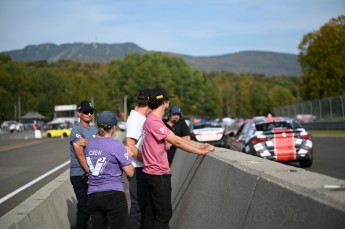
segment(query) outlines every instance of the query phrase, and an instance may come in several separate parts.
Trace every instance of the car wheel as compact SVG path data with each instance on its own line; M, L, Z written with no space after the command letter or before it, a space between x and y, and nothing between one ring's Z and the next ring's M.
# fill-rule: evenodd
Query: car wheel
M50 132L49 134L48 132L47 137L49 137L50 139L51 135Z
M313 162L313 151L311 151L310 154L306 155L309 156L305 159L300 161L300 167L305 168L311 167L311 166Z
M68 137L67 133L63 133L64 138L65 137Z
M306 159L308 160L304 160L300 161L300 167L305 168L311 167L312 163L312 159Z

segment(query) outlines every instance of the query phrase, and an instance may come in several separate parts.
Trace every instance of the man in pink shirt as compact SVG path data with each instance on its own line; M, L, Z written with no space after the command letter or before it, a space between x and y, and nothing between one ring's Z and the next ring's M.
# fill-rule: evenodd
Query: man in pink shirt
M143 228L151 229L154 228L165 229L168 225L172 215L171 196L171 174L170 167L168 162L166 146L166 141L171 144L187 152L203 155L214 150L214 146L207 144L195 144L182 138L177 136L167 128L162 119L165 112L169 108L169 104L171 96L168 95L166 90L160 87L157 87L152 90L149 97L148 106L152 111L148 116L143 127L144 133L144 141L142 150L142 154L144 166L143 172L148 186L149 198L144 217Z

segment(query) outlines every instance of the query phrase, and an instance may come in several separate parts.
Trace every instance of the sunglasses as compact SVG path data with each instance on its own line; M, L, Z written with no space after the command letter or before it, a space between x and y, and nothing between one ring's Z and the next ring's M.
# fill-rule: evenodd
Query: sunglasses
M94 112L94 110L87 110L82 112L84 114L86 114L84 115L91 114L91 116Z

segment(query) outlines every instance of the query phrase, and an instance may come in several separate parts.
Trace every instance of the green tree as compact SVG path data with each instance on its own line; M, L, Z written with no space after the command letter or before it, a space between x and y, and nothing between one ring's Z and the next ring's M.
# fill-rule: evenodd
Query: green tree
M287 105L292 104L295 102L295 97L293 96L291 91L287 88L279 85L274 85L276 86L273 86L268 95L269 99L269 102L272 108L276 107L283 106Z
M249 118L255 116L267 115L268 113L272 113L275 104L288 104L288 102L294 102L299 94L297 90L299 83L299 77L294 77L274 76L270 77L256 74L239 74L223 72L211 73L209 76L212 81L214 88L217 88L217 94L218 98L217 102L217 106L221 108L222 116L239 117L244 117Z
M0 53L0 83L1 81L0 88L0 96L1 100L0 107L0 121L2 121L15 118L14 117L13 110L13 97L11 91L9 87L10 87L12 82L10 80L9 68L13 68L14 63L12 61L10 56L3 54Z
M300 52L299 57L299 61L302 67L303 75L301 82L301 93L304 100L320 98L329 96L333 96L341 94L345 94L345 15L340 16L332 19L318 30L305 35L299 45Z
M1 110L0 117L2 120L11 119L19 119L20 113L18 112L22 109L19 109L19 101L26 101L22 99L27 95L27 90L29 82L26 76L25 68L24 64L12 62L12 60L4 55L0 56L0 80L1 84L0 88L1 102Z
M118 111L122 111L124 97L127 96L128 109L133 108L136 104L136 97L139 90L145 88L152 88L158 86L164 87L170 94L175 95L170 104L181 106L185 114L193 113L193 115L213 116L219 113L215 103L215 89L210 86L210 82L207 77L197 70L192 70L190 66L181 58L174 57L164 53L154 52L145 54L134 54L126 55L124 59L114 61L109 64L109 75L107 81L113 86L108 92L113 102L114 107L118 107Z
M251 105L253 110L253 114L258 116L262 116L267 114L268 112L269 114L269 107L267 91L267 87L263 81L258 81L254 80L251 85L250 88Z

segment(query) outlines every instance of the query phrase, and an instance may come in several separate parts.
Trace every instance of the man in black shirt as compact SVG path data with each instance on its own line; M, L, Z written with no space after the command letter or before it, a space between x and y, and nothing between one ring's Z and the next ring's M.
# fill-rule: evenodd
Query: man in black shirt
M191 139L190 132L189 128L186 123L182 118L182 113L180 107L175 105L170 108L168 116L168 119L164 120L165 125L177 136L178 136L188 141L192 140ZM167 144L167 148L169 165L171 166L176 150L176 147L168 143Z

